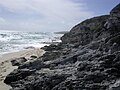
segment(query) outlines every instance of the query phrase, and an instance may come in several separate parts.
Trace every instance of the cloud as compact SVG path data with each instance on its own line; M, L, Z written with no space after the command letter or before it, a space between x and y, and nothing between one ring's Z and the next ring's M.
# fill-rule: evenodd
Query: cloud
M83 3L80 2L78 3L75 2L70 0L0 0L0 6L2 6L6 11L8 15L3 15L6 19L8 23L8 29L24 30L28 30L33 31L31 30L42 31L56 31L60 30L65 31L63 30L68 30L75 24L80 22L81 21L94 15L94 13L87 10L87 5ZM3 12L2 10L0 14L3 14L4 10ZM14 17L10 16L11 14L11 12Z
M6 23L6 20L4 18L0 17L0 25Z

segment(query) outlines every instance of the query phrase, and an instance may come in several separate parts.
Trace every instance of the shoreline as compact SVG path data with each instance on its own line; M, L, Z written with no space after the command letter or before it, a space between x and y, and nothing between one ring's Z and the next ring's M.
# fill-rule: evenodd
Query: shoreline
M22 57L26 57L24 58L28 59L32 56L37 56L38 57L42 56L45 52L45 51L39 48L29 48L31 49L27 49L16 52L9 53L5 54L1 54L0 57L0 90L9 90L11 87L5 84L4 81L5 77L11 72L15 69L17 69L17 66L12 66L11 60Z

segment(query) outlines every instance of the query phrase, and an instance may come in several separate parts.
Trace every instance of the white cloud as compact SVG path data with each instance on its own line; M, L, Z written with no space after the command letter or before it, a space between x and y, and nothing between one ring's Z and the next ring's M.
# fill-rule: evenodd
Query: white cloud
M12 18L13 19L8 21L11 22L8 26L12 26L9 28L20 29L26 29L30 30L34 29L35 30L44 30L48 31L51 30L55 31L60 30L68 30L75 24L80 22L80 21L90 17L93 16L93 12L88 11L86 5L82 3L76 3L69 0L0 0L0 5L1 5L8 10L8 11L18 15L25 15L30 20L23 18L23 20L16 19ZM37 14L37 19L32 19L32 20L30 19L36 16ZM32 15L34 16L29 16Z
M6 22L6 20L4 18L0 17L0 25L3 24L7 23Z

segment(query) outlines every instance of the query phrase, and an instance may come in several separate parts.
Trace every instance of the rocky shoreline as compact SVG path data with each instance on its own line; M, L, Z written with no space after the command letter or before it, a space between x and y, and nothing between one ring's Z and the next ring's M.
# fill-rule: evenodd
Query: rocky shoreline
M52 45L41 48L47 52L42 56L40 57L35 60L30 60L32 61L19 64L17 64L18 68L19 69L16 69L8 75L4 81L7 84L12 86L12 90L120 90L120 37L120 5L119 3L116 7L111 10L110 15L107 15L96 17L86 20L72 28L70 32L66 33L63 37L61 37L62 42L57 45Z
M8 53L0 55L0 90L9 90L11 87L5 84L4 81L5 77L11 72L15 69L19 68L18 67L14 65L16 65L21 64L25 62L28 62L28 60L33 60L37 58L38 57L42 56L45 51L41 49L37 48L29 48L31 49L26 49L16 52Z

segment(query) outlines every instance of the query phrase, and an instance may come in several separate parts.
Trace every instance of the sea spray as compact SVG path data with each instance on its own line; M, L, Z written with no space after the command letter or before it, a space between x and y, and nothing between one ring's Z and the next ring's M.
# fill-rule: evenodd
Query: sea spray
M13 52L28 48L33 47L39 47L39 48L44 46L47 45L51 44L53 42L60 42L60 36L61 38L62 34L57 34L49 32L14 32L16 31L12 32L14 31L10 32L3 31L1 32L0 33L0 54L9 53L9 52Z

